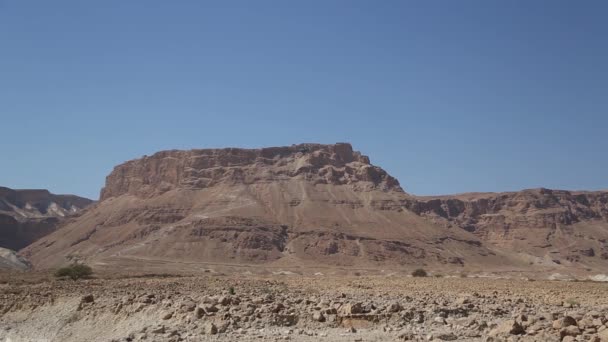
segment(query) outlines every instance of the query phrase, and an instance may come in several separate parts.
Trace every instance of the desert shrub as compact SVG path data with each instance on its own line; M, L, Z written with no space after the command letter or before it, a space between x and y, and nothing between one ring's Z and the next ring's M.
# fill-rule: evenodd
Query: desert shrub
M434 274L434 277L437 278L441 278L444 276L441 274Z
M580 306L580 304L578 300L574 298L569 298L565 300L565 303L567 303L574 307L575 306Z
M83 264L72 264L72 265L60 268L56 271L54 275L59 278L68 277L74 280L83 278L87 278L91 276L93 272L91 268L87 265Z
M229 291L228 291L230 295L235 295L235 291L234 287L231 286L229 289Z
M412 272L412 276L415 277L427 277L427 272L423 269L419 269L421 268L417 269Z

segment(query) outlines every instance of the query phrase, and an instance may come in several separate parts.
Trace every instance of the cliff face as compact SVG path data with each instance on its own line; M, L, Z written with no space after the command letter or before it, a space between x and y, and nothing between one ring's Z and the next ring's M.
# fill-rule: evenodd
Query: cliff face
M408 208L417 214L444 219L472 232L483 231L484 227L495 226L506 228L516 225L524 225L542 228L554 228L558 225L572 225L583 221L596 220L608 222L608 192L572 192L560 190L537 189L509 193L467 194L452 196L442 196L435 198L419 198L408 203Z
M207 149L183 151L176 150L159 152L149 157L133 160L117 166L107 178L105 187L101 191L101 200L126 194L147 198L178 188L194 190L208 188L221 184L257 184L288 181L292 179L302 179L314 184L347 185L363 190L401 190L397 180L378 167L371 165L369 158L353 150L351 144L339 143L334 145L308 144L293 145L288 147L276 147L257 149Z
M73 195L58 195L52 194L47 190L15 190L0 186L0 247L17 250L22 248L42 237L54 231L62 219L77 214L94 201Z
M482 240L495 246L518 250L546 249L551 255L550 260L560 262L560 258L569 261L577 261L587 257L594 257L608 259L608 192L573 192L560 190L532 189L517 192L501 193L464 194L455 196L423 197L408 201L406 207L415 213L447 227L458 227L473 233Z

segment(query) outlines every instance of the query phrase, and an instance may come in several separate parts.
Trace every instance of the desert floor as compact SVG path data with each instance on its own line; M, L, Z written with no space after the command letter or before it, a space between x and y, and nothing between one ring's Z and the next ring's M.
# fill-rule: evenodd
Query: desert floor
M584 281L561 281L467 277L432 277L416 278L402 274L367 276L346 275L342 276L283 274L256 275L245 272L239 274L202 273L195 275L148 274L111 276L98 273L95 278L84 280L59 280L46 273L0 274L0 341L301 341L400 341L407 340L518 341L608 341L608 283Z

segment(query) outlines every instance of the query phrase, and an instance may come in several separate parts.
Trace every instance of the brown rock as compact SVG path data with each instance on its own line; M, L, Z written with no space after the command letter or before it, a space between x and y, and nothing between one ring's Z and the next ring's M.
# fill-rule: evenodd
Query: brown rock
M93 303L94 301L94 296L92 294L88 294L88 295L83 296L81 300L82 303Z
M363 308L362 303L348 303L341 306L338 312L342 315L348 315L359 314L363 313Z
M205 312L210 313L215 313L219 311L219 310L215 305L211 304L206 304L208 305L203 305L203 308Z
M205 316L205 311L204 309L200 307L196 307L196 310L195 308L194 313L195 317L199 319Z
M602 342L608 342L608 329L601 330L603 331L598 332L597 336L600 340Z
M386 311L389 313L394 313L398 312L402 310L402 306L398 303L397 302L393 302L387 307Z
M517 335L526 333L521 325L514 320L512 319L501 322L497 327L490 331L489 336L507 335Z
M218 299L218 303L223 306L226 306L231 304L231 300L230 298L226 296L223 296Z
M218 329L216 325L210 321L203 326L203 333L209 335L214 335L218 333Z
M576 326L574 325L570 325L560 330L560 336L564 337L566 336L570 336L575 337L581 334L581 333L580 329Z
M325 322L325 317L322 312L318 311L317 311L313 313L313 320L319 322Z
M554 321L553 324L553 328L556 329L561 329L570 326L577 325L577 324L576 320L572 317L570 316L566 316L561 318Z

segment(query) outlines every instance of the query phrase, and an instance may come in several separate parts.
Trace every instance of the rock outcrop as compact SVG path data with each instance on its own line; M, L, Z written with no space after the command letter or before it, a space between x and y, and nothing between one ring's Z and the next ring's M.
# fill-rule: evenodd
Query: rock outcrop
M15 190L0 186L0 246L14 250L19 250L40 238L54 231L62 219L76 215L84 208L94 202L88 199L72 195L58 195L52 194L47 190Z
M184 151L176 150L159 152L149 157L133 160L117 166L107 178L105 187L101 191L100 200L127 194L148 198L176 188L193 190L209 188L222 184L238 185L243 184L248 185L289 181L293 179L303 179L313 184L348 185L360 190L401 190L398 181L379 167L371 165L369 158L353 150L351 144L340 143L333 145L307 144L293 145L289 147L275 147L256 149L229 148L225 149L205 149Z
M468 230L475 231L483 230L483 227L500 225L505 227L509 224L505 219L509 216L516 215L527 219L516 223L545 228L560 225L572 225L583 221L596 220L608 222L608 192L575 192L545 189L522 190L518 192L467 194L429 198L419 197L408 205L409 209L420 215L439 217L455 223Z
M493 246L520 253L529 254L544 259L535 261L561 264L585 260L586 263L595 264L608 260L608 192L575 192L545 189L531 189L517 192L497 193L473 193L450 196L420 197L407 201L406 207L413 212L434 222L449 227L461 228L476 235L482 241Z
M5 270L26 270L31 267L30 263L24 258L18 255L15 251L8 249L0 247L0 271Z

